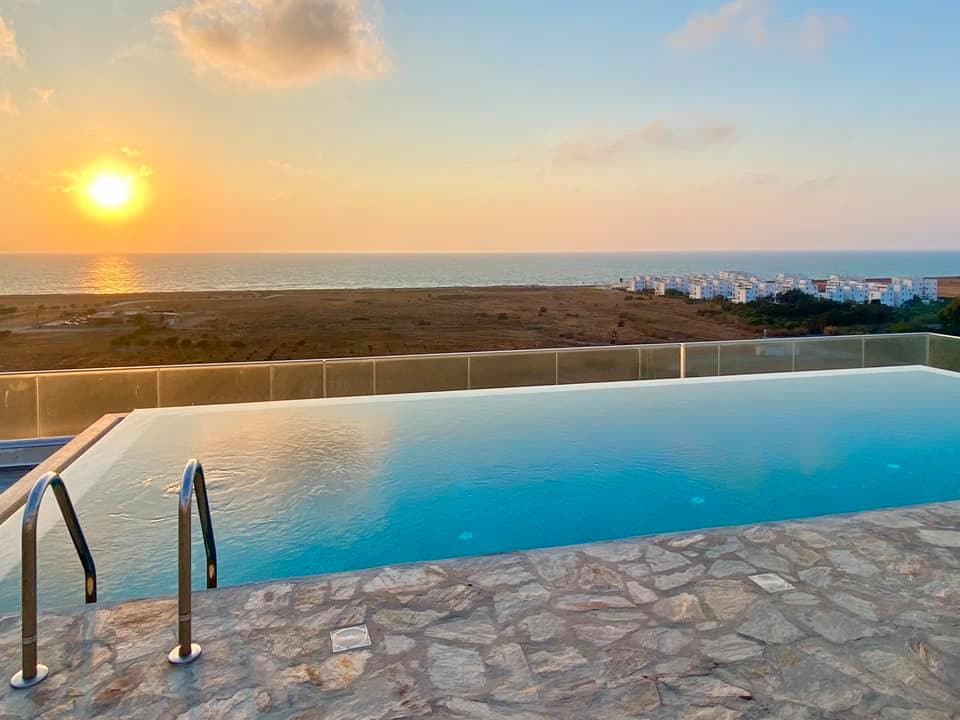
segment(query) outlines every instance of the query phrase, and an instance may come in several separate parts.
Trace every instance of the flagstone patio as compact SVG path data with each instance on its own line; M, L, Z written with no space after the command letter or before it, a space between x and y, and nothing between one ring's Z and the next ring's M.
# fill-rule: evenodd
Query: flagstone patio
M695 720L853 718L949 720L960 716L960 502L799 522L779 523L408 566L194 593L194 634L204 653L193 666L170 667L165 656L175 642L176 610L174 599L133 602L41 617L40 660L50 666L50 678L30 690L0 689L0 718L280 718L302 720L382 720L423 716L448 720L618 720L624 718L691 718ZM11 676L19 665L19 617L0 619L0 668ZM330 630L366 623L372 642L370 647L333 654Z

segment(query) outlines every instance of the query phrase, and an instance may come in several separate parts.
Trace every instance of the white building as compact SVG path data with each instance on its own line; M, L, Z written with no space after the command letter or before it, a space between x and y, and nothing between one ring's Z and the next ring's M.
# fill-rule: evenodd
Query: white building
M658 295L666 295L668 291L677 291L697 300L726 299L736 303L747 303L766 298L772 298L789 291L799 291L809 295L843 303L862 303L877 302L894 308L918 298L926 302L938 299L938 284L936 278L895 277L888 281L868 281L864 279L831 275L821 291L814 280L800 275L780 273L772 280L762 279L752 274L734 271L722 271L714 274L672 275L668 276L638 275L626 286L632 292L653 291Z

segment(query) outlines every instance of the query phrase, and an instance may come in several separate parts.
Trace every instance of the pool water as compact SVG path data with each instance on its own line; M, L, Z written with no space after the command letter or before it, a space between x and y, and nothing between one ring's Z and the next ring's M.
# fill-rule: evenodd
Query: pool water
M196 455L206 468L219 556L221 586L408 562L564 545L654 533L847 512L960 498L960 444L956 440L956 410L960 405L960 375L923 368L889 369L378 397L135 411L64 473L97 564L101 601L176 594L177 487L185 460ZM82 603L82 572L51 496L41 512L40 599L42 608ZM0 528L0 612L17 611L19 600L19 515ZM203 587L202 541L193 515L195 588Z

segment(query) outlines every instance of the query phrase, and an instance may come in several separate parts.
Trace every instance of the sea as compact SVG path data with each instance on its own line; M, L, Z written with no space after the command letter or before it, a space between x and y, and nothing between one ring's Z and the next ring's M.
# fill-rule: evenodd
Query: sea
M960 251L758 252L676 252L652 251L609 253L456 254L135 254L113 255L0 254L0 295L90 293L440 287L463 286L566 286L607 284L638 274L676 274L738 270L769 278L781 272L820 278L835 274L867 277L960 275Z

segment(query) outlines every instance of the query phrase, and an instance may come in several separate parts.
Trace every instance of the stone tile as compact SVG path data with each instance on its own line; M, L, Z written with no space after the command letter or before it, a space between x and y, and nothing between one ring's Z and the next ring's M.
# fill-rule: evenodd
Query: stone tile
M763 604L750 611L749 619L737 628L738 634L769 644L789 644L801 638L806 634L786 619L780 611L768 604Z
M690 593L683 593L672 597L664 598L654 603L652 609L654 613L673 623L695 622L705 619L698 598Z
M482 690L485 684L485 671L483 662L477 650L441 644L431 644L427 651L429 666L429 677L434 686L443 691L452 692L476 692Z
M484 607L475 611L470 617L451 620L432 625L423 632L427 637L468 644L489 645L497 639L498 634L489 610Z
M847 643L858 639L875 635L877 631L869 624L860 619L836 611L825 609L803 609L796 614L801 623L834 643Z
M712 577L722 578L739 575L749 575L756 572L756 568L740 560L728 560L722 559L716 561L710 566L709 573Z
M534 609L547 603L552 594L544 586L538 583L530 583L513 590L506 590L497 593L494 598L494 605L497 622L503 624L523 615Z
M37 690L21 694L0 688L0 714L5 718L282 718L286 720L383 720L431 715L440 720L623 720L627 718L723 720L816 720L820 718L945 720L960 704L960 558L953 543L960 523L960 503L793 522L397 567L194 593L194 631L205 650L202 661L186 668L167 668L157 652L174 644L177 608L171 599L109 605L41 618L40 657L51 665L51 677ZM328 630L366 622L373 646L333 655ZM0 618L0 654L6 667L16 667L19 641L18 618Z
M879 572L879 568L874 564L860 557L850 550L842 549L834 549L827 551L828 558L839 571L849 574L864 577L871 577L875 575Z
M527 634L531 642L538 643L553 639L564 633L566 626L564 619L550 612L544 612L526 618L518 623L518 627Z
M714 639L705 640L702 645L702 651L705 656L715 661L723 663L735 662L760 656L763 652L763 646L750 641L735 634L727 634Z

